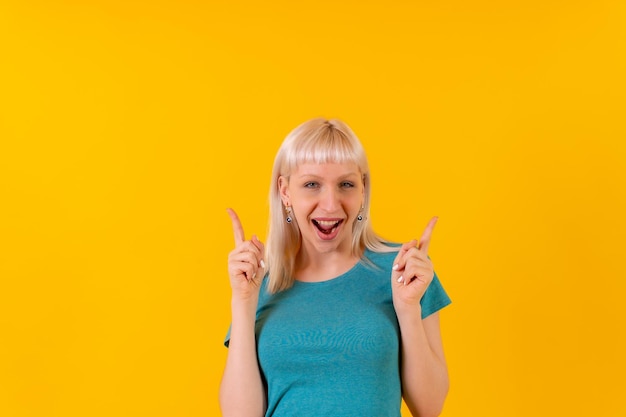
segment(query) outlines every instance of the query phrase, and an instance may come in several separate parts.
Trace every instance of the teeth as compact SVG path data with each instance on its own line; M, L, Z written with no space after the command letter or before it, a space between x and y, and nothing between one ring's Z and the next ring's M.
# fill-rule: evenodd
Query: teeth
M326 221L318 220L317 223L322 226L327 227L333 226L339 223L337 222L339 221Z

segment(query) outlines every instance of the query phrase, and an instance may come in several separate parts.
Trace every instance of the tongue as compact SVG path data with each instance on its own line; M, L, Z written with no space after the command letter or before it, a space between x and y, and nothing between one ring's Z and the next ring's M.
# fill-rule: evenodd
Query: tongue
M329 226L327 225L323 226L314 220L313 223L316 227L318 231L318 237L323 240L328 241L335 239L338 234L338 229L340 222L336 222Z
M315 223L316 227L323 233L326 234L330 234L332 231L337 225L336 223L332 225L328 226L323 226L320 224L316 222Z

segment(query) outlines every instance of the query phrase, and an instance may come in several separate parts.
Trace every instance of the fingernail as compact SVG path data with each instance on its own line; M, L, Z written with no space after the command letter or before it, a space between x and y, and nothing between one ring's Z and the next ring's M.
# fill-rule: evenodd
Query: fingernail
M394 264L396 265L393 265L392 270L394 270L394 271L398 269L399 265L398 264Z
M397 280L398 284L399 283L403 281L403 276L400 276Z
M253 273L252 279L255 279L256 275L256 273L257 272Z
M265 269L265 264L263 260L261 260L260 263L261 268Z

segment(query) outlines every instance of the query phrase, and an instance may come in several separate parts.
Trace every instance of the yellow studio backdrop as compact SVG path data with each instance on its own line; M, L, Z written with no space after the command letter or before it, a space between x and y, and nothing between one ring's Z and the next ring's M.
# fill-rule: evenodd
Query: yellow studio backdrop
M298 124L317 115L347 120L365 144L373 170L373 225L385 237L399 242L418 237L431 215L439 215L430 256L454 303L440 314L452 385L443 416L625 416L625 318L626 154L624 113L626 106L626 8L623 1L453 1L443 2L375 1L255 2L226 1L6 1L0 7L0 416L218 416L217 390L227 350L221 344L231 316L226 258L234 243L226 207L236 208L247 232L265 238L269 179L274 154L285 135Z

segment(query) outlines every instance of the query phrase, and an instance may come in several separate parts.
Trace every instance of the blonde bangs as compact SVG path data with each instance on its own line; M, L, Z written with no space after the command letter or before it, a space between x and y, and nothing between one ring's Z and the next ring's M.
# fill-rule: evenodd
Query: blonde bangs
M347 126L336 120L328 121L321 119L318 126L305 132L298 129L288 138L287 142L291 142L285 148L290 150L284 156L281 172L282 175L288 175L299 165L310 163L320 164L329 163L336 163L355 162L364 174L367 170L367 162L365 153L359 141L354 136Z

